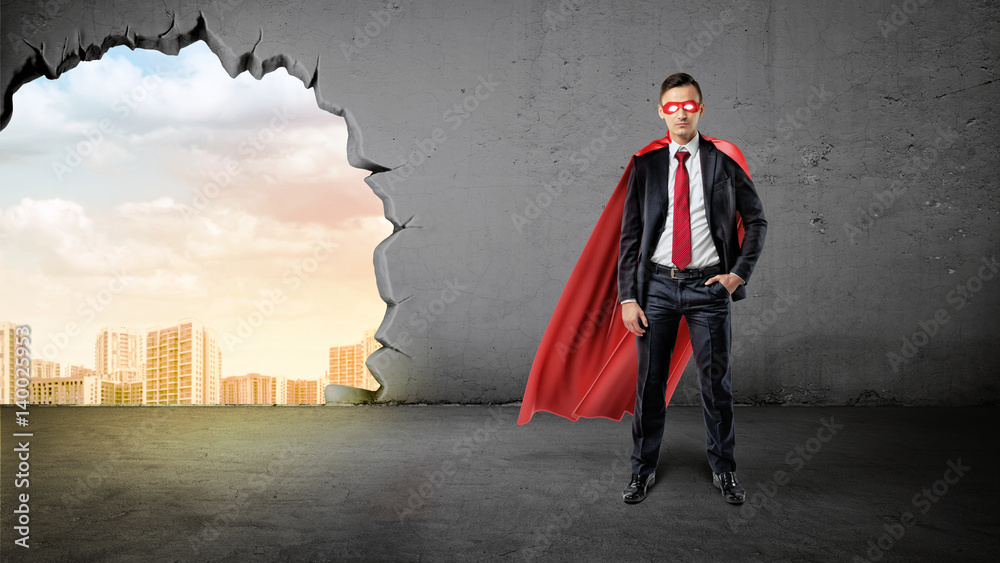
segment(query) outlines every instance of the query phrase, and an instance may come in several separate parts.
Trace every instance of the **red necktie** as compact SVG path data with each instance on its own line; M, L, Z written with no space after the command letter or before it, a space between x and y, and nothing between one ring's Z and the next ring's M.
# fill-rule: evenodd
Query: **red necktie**
M678 269L683 269L691 262L691 242L690 219L689 188L689 177L685 164L686 157L690 156L690 152L678 150L675 155L679 162L675 176L674 193L674 211L672 231L672 261Z

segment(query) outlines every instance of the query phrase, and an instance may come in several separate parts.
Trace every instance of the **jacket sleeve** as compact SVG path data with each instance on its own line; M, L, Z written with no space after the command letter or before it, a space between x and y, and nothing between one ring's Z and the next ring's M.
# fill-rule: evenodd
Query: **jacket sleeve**
M618 263L618 297L619 303L625 300L634 300L638 299L637 290L637 270L640 257L641 239L643 227L642 220L642 197L644 190L640 189L637 174L634 155L631 162L631 171L628 182L622 218Z
M734 173L736 204L736 208L742 219L744 230L744 237L740 249L740 253L730 271L740 277L747 284L762 251L767 227L767 222L764 215L763 207L752 181L746 173L739 165L734 163Z

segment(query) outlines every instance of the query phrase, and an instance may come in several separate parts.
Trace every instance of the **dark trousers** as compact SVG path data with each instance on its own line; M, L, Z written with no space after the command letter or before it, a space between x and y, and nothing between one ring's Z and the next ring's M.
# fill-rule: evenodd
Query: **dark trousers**
M651 474L657 466L666 412L665 395L671 357L681 317L685 318L688 324L701 394L707 437L707 456L712 471L718 473L737 470L734 456L735 442L730 364L731 333L729 293L719 282L704 286L705 279L675 280L665 273L654 272L649 282L648 296L643 311L649 324L643 335L636 338L638 371L636 399L632 426L633 446L631 461L633 473L643 475Z

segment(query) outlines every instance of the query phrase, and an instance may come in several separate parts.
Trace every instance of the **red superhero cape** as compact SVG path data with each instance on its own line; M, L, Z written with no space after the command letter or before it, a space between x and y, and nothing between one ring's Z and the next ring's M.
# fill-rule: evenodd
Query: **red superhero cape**
M547 411L574 421L581 417L621 420L626 412L632 414L636 395L637 359L635 336L626 329L622 320L617 289L617 267L624 202L632 166L631 158L569 278L538 348L528 379L517 424L528 423L535 412ZM675 344L666 391L667 405L693 352L686 321L682 318ZM742 153L733 143L701 135L702 140L709 141L740 165L749 177L749 169ZM667 146L670 141L669 132L664 138L653 141L635 155L639 155ZM738 216L738 235L741 245L743 238L742 219Z

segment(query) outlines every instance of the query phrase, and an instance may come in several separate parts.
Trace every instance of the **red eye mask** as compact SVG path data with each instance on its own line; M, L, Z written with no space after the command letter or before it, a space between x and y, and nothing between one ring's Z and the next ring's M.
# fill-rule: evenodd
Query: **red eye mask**
M672 114L677 112L681 108L688 112L694 112L698 110L701 104L693 100L687 100L689 101L677 102L669 102L662 105L662 111L666 114Z

